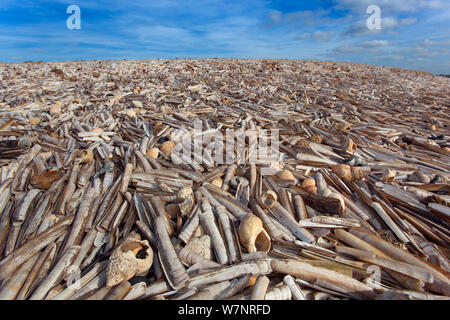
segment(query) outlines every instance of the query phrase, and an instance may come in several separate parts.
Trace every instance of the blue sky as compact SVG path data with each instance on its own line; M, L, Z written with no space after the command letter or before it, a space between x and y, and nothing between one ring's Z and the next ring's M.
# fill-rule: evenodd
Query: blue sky
M318 0L314 1L214 0L198 0L190 1L168 0L107 1L81 0L38 1L22 0L0 0L0 62L18 62L32 60L59 61L70 60L181 58L268 58L307 59L341 61L390 66L450 74L450 0ZM68 30L66 26L67 15L66 10L69 5L78 5L81 10L81 30ZM366 13L368 5L378 5L381 10L381 30L369 30L365 24L370 15Z

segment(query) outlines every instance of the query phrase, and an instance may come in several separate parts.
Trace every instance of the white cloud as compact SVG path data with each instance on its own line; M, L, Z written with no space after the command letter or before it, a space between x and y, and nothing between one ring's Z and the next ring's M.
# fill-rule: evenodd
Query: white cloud
M361 52L372 53L380 52L380 48L390 45L389 41L383 40L372 40L370 41L365 41L361 43L347 44L343 45L332 50L331 53L333 55L341 55L359 53Z
M333 31L323 31L317 30L319 31L315 31L313 35L315 41L321 41L325 42L330 40L335 34L335 32Z
M427 46L450 46L450 39L448 40L435 41L427 39L425 40L424 40L423 44Z
M389 41L383 40L373 40L369 41L366 41L362 43L362 46L367 47L378 47L385 46L389 45Z
M303 33L305 34L301 34L294 37L294 40L303 40L311 37L311 34L309 33Z
M277 24L281 22L282 20L282 14L281 12L277 10L272 10L274 11L269 12L269 18L271 23Z
M386 60L397 61L404 60L405 58L404 56L400 55L383 55L379 56L375 56L374 59L381 60Z

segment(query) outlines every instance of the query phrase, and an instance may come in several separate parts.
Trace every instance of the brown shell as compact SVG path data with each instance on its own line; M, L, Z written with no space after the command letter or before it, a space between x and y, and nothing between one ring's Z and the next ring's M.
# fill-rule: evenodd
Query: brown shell
M37 125L40 121L40 119L35 117L34 117L30 119L29 122L31 125Z
M149 156L154 159L157 159L159 154L159 149L157 148L153 148L149 150L146 153L147 156Z
M172 152L173 148L175 147L175 143L174 142L169 140L170 141L166 141L161 145L160 150L166 157L169 157Z
M49 189L52 184L56 181L63 177L63 173L57 170L50 170L40 175L34 176L33 176L31 180L31 185L36 188L40 189L45 190Z
M395 170L388 168L385 172L381 178L382 181L390 182L394 181L395 178L397 174L396 170Z
M83 151L81 156L78 161L79 161L80 164L87 163L91 163L93 160L93 150L85 150L87 151Z
M335 124L335 129L339 131L349 131L351 130L351 126L350 123L340 122L339 122Z
M311 136L310 140L313 142L320 144L324 141L323 140L321 136L317 136L317 135L315 136Z
M346 138L343 146L344 150L349 152L352 153L357 149L357 146L351 138Z
M307 178L302 182L301 187L305 190L315 195L317 195L317 190L316 183L314 178Z
M339 164L331 166L331 170L341 179L346 182L351 182L357 180L359 180L365 177L365 172L362 170L358 168L343 164Z
M166 211L170 217L171 219L175 219L181 213L180 211L179 204L175 203L170 203L166 205Z

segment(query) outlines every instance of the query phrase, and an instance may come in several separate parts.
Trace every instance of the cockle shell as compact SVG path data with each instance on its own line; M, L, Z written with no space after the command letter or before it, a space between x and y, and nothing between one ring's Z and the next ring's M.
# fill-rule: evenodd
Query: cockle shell
M321 136L317 136L317 135L315 136L311 136L310 140L313 142L320 144L324 141L323 140Z
M57 115L61 114L61 108L59 106L55 105L54 105L50 107L49 112L52 115Z
M40 121L40 119L35 117L34 117L30 119L29 122L31 125L37 125Z
M150 268L153 261L153 252L147 240L139 240L140 236L135 234L126 238L127 239L114 250L111 256L107 269L107 286L111 287L128 280L137 275L144 275Z
M194 199L194 194L192 188L188 187L183 187L178 191L177 196L177 200L180 202L176 205L178 206L182 216L184 217L190 214L194 205L195 200Z
M250 212L240 223L238 231L239 239L242 245L249 253L259 251L263 251L268 252L271 246L271 242L270 237L263 227L263 223L261 219Z
M202 235L202 236L194 238L191 240L189 242L186 246L189 250L209 260L213 259L212 258L212 247L211 240L209 235Z

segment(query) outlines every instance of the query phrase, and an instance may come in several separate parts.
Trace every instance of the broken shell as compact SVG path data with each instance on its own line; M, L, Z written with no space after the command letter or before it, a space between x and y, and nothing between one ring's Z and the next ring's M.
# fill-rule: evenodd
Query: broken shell
M352 153L357 149L357 146L351 138L346 138L343 146L344 150L349 152Z
M37 125L40 121L40 119L35 117L34 117L30 119L29 122L31 125Z
M196 254L201 256L205 258L205 259L212 260L212 247L211 240L209 235L202 235L202 236L194 238L186 245L186 248Z
M50 107L49 111L50 115L57 115L61 114L61 108L59 106L55 105L54 105Z
M263 251L268 252L271 246L271 242L270 237L263 227L263 224L261 219L253 214L249 213L242 221L239 226L238 232L240 241L242 245L246 248L249 253L259 251Z
M346 182L350 182L361 179L365 176L365 172L362 170L358 168L343 164L339 164L331 166L332 171L340 178L344 181Z
M172 152L173 148L175 147L175 143L174 142L169 140L170 141L166 141L161 145L160 150L166 157L169 157Z
M134 109L127 109L126 114L131 118L135 117L136 115L136 113Z
M420 170L417 171L407 176L407 181L414 182L418 182L426 184L429 184L431 179L425 174Z
M351 126L350 123L343 122L339 122L335 124L335 129L339 131L349 131L351 130Z
M305 190L315 195L317 195L317 190L316 183L314 178L307 178L302 182L301 187Z
M214 178L211 182L211 184L212 184L220 188L222 187L223 181L220 177L218 177Z
M168 106L166 105L162 105L161 107L160 105L159 112L164 113L169 113L173 110Z
M146 153L147 156L149 156L154 159L157 159L159 154L159 149L157 148L153 148L149 150Z
M137 275L145 274L150 268L153 261L153 252L147 240L139 240L134 237L129 237L113 251L107 269L107 286L111 287L128 280Z
M320 144L324 141L323 140L321 136L319 136L315 135L317 136L313 136L309 139L313 142ZM308 144L306 146L310 144L308 142Z
M56 181L60 179L63 175L64 174L57 170L50 170L40 175L34 176L32 177L31 182L32 186L39 189L45 190L49 189L52 184Z
M395 178L397 173L395 170L388 168L385 172L383 176L381 178L382 181L390 182L394 181Z
M290 181L295 185L297 183L297 179L294 176L291 171L287 170L283 170L279 172L278 171L277 176L282 180L286 180Z
M178 204L182 217L186 216L190 214L194 205L194 196L192 188L188 187L183 187L178 191L177 195L177 199L182 202Z
M297 144L299 146L306 147L310 145L310 142L309 141L305 139L302 139L298 141ZM313 141L317 143L319 142ZM322 141L321 139L320 141ZM311 139L312 141L312 138Z
M78 160L80 164L87 163L91 163L93 160L93 151L91 150L85 150L87 151L83 151L82 155Z
M94 128L92 131L92 132L99 133L103 132L103 129L101 128Z

